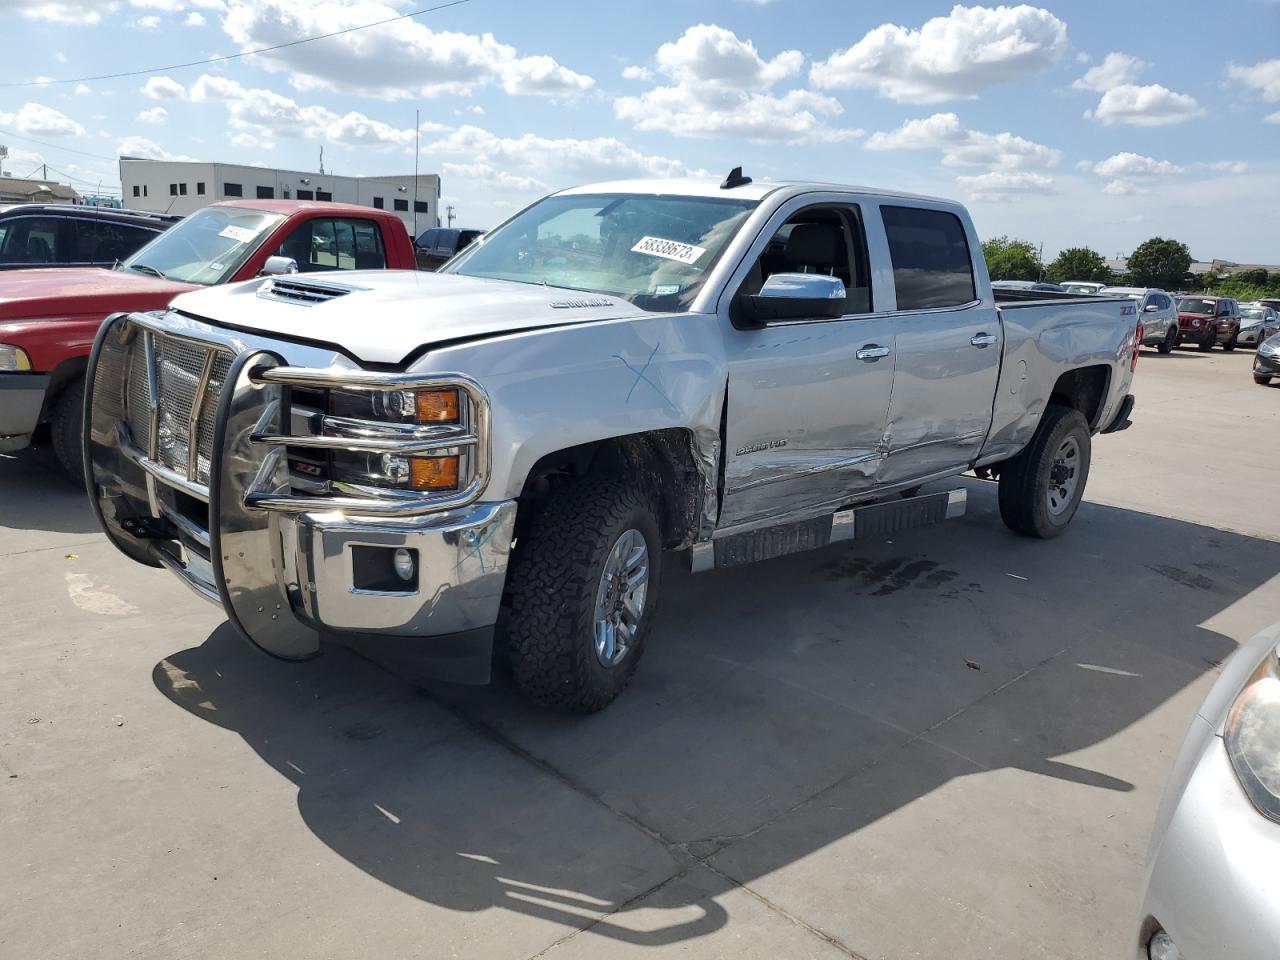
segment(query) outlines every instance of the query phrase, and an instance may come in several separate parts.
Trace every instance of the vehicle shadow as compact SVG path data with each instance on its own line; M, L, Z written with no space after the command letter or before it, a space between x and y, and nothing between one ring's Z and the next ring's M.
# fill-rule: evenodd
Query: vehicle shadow
M40 443L13 454L0 454L0 527L67 533L93 533L99 530L84 490L70 481L62 471L48 445Z
M316 837L355 866L400 891L455 911L500 908L569 924L626 943L660 947L709 934L730 919L713 897L802 860L958 779L1020 769L1118 796L1134 789L1126 769L1095 770L1071 755L1102 743L1140 720L1230 655L1235 642L1201 625L1280 572L1280 544L1127 510L1086 503L1069 533L1053 543L1018 539L1000 527L992 485L969 480L970 515L939 532L919 531L876 543L843 545L750 567L690 576L668 557L660 616L633 687L605 712L585 719L551 716L525 705L503 673L486 689L433 685L422 691L342 649L297 666L257 656L224 624L198 646L176 652L154 667L156 688L185 711L235 733L270 766L296 784L299 814ZM612 831L636 833L671 856L671 874L706 863L715 868L695 899L669 884L653 899L623 900L605 888L605 877L635 869L633 854L592 834L565 796L607 812ZM628 924L628 912L642 905L667 920ZM799 818L805 829L770 829ZM529 776L512 780L513 761Z

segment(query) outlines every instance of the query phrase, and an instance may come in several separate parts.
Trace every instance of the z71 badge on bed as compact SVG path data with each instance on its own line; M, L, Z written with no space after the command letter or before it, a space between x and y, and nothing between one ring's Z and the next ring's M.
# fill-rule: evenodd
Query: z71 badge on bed
M645 236L630 249L635 252L663 258L686 264L693 264L706 252L705 248L670 240L649 236Z

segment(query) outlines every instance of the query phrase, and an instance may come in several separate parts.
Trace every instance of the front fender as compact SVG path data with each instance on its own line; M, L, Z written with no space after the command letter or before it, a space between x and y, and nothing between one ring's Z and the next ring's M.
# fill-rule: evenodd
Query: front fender
M463 371L483 385L491 400L492 465L484 501L511 499L520 495L531 468L544 456L574 446L648 431L675 428L688 430L693 438L696 457L713 504L720 459L720 424L727 379L727 368L718 318L703 313L647 316L537 330L475 342L428 353L415 369Z

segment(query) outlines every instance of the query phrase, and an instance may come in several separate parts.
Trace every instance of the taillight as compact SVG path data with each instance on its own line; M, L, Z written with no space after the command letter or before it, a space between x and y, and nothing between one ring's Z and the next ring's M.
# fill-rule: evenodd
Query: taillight
M1142 341L1144 329L1141 320L1136 325L1134 347L1131 360L1131 372L1135 371L1140 352L1140 346Z

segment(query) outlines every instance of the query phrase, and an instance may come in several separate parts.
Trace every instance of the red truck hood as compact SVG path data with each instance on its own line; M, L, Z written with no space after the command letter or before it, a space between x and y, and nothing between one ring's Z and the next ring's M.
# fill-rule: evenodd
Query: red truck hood
M103 316L116 311L143 311L164 308L178 294L197 289L196 285L158 279L130 271L118 271L95 268L51 268L0 272L0 321L52 317L82 316L96 313Z

